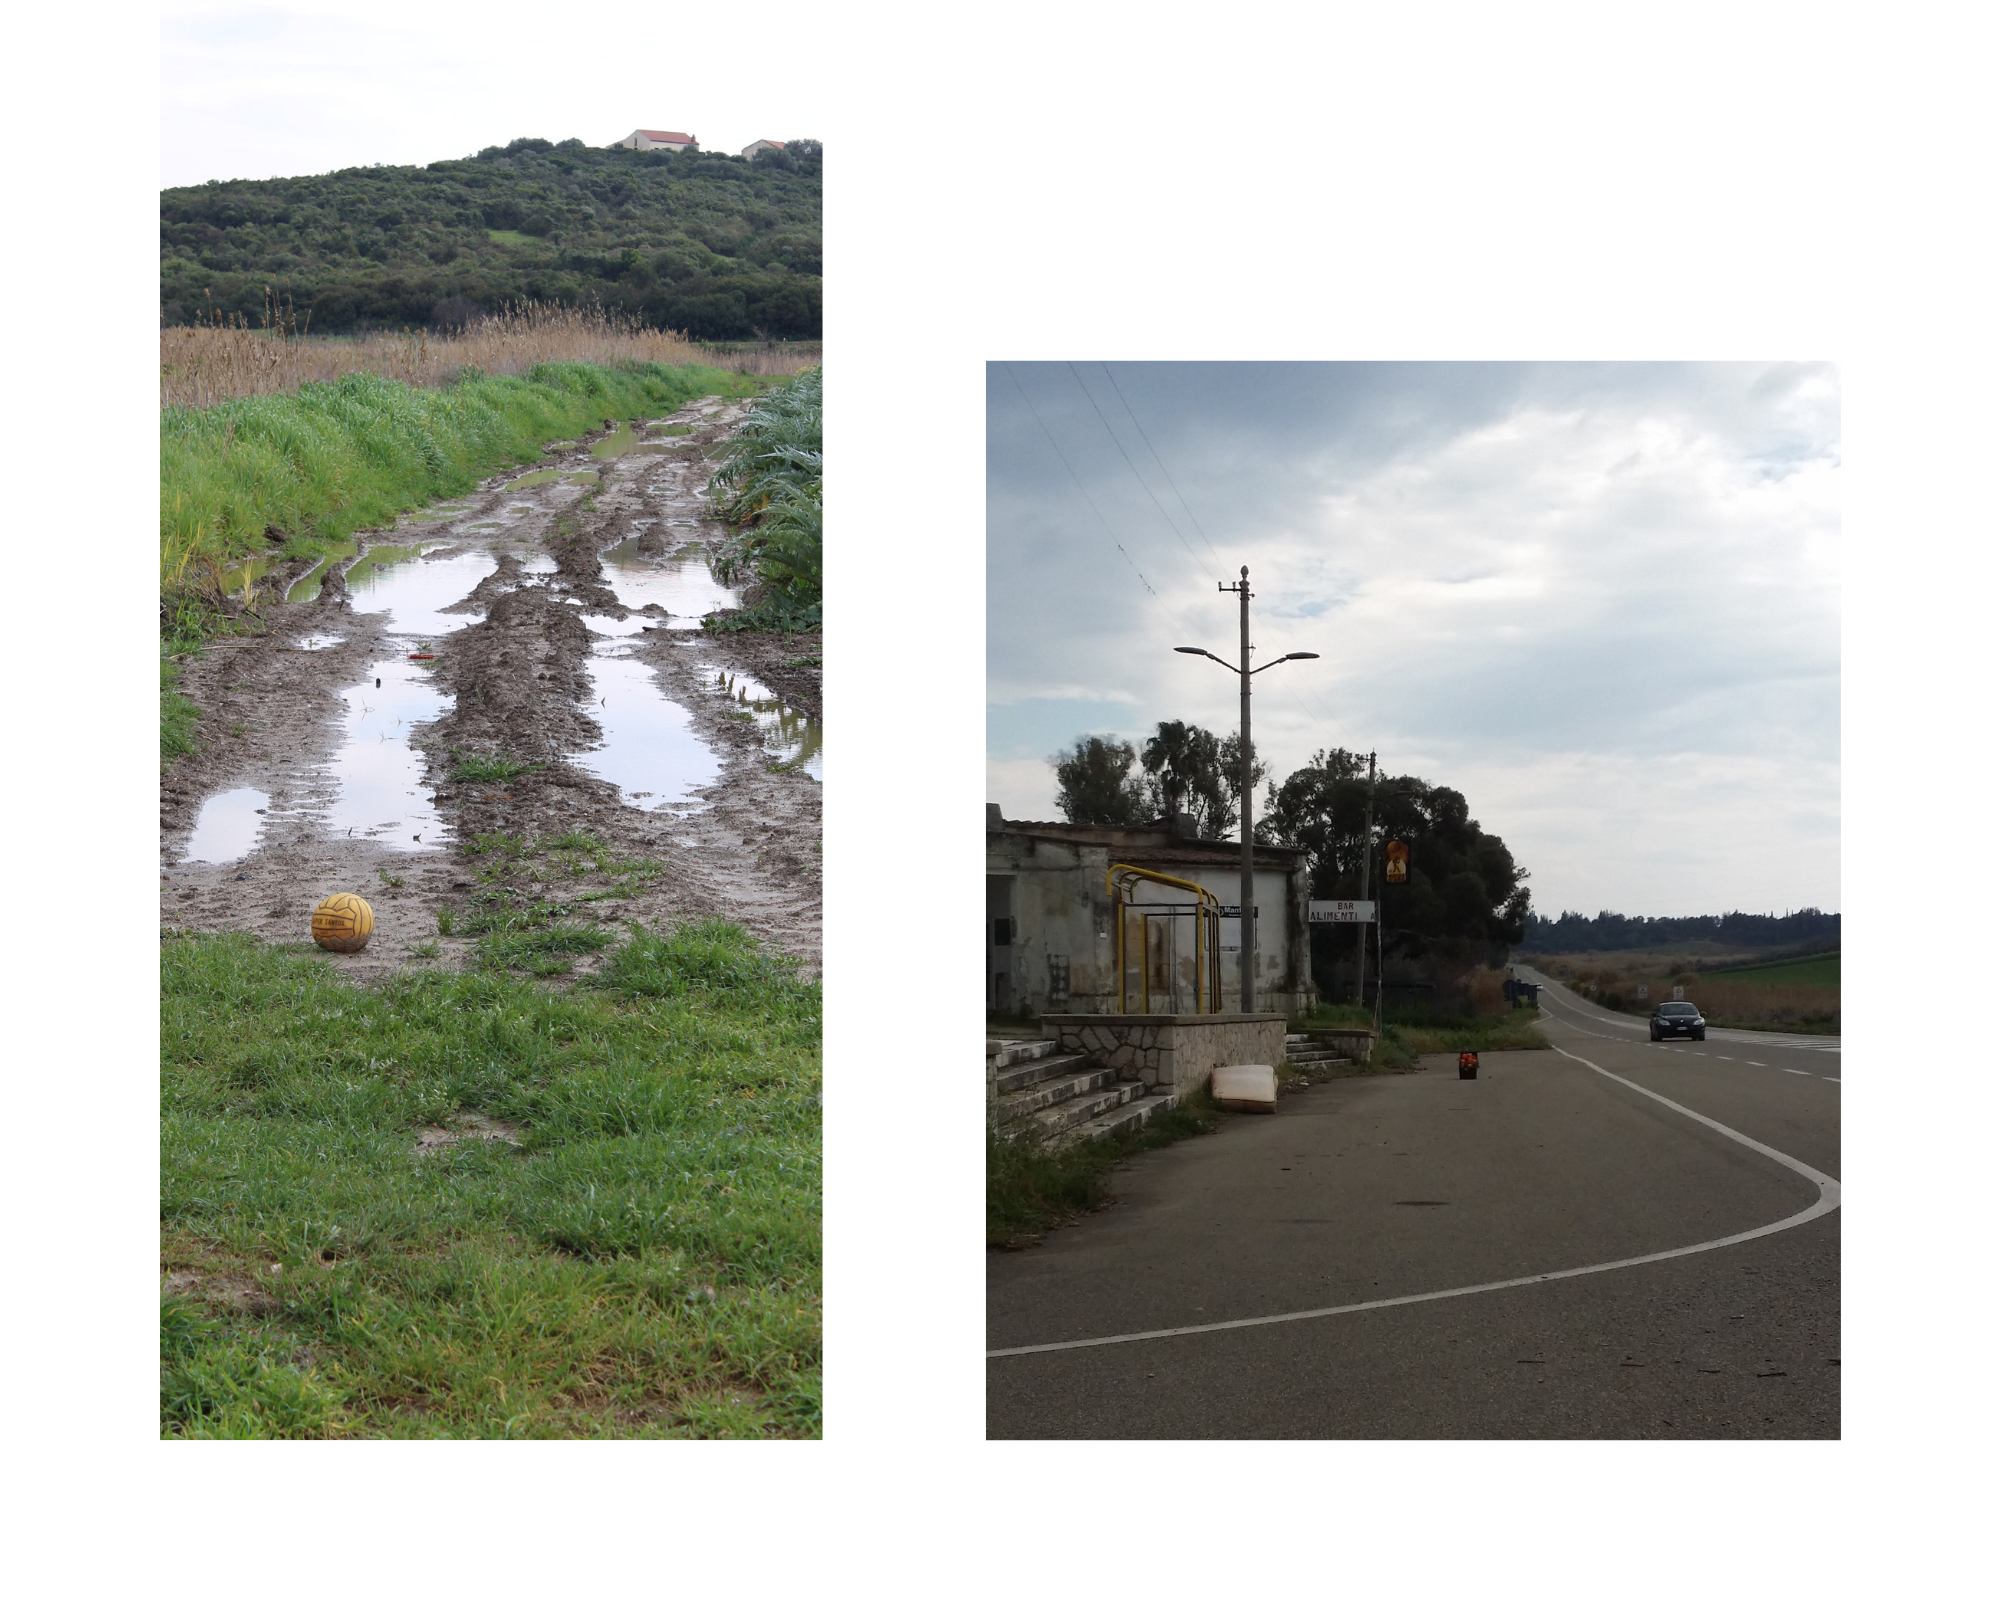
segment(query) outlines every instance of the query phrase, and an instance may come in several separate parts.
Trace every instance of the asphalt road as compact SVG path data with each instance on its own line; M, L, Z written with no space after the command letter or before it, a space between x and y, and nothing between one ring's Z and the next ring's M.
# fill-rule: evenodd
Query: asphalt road
M1714 1031L1705 1042L1648 1043L1645 1029L1544 982L1544 1027L1558 1050L1484 1055L1478 1080L1460 1081L1452 1057L1429 1058L1424 1074L1339 1080L1283 1099L1277 1116L1230 1118L1220 1132L1141 1157L1117 1175L1118 1204L1026 1251L988 1253L989 1437L1826 1438L1839 1437L1839 1212L1812 1178L1647 1095L1642 1088L1838 1180L1840 1060L1838 1039ZM1694 1247L1790 1219L1819 1205L1820 1215L1757 1238L1647 1263L1436 1299L1213 1331L1173 1331L1448 1291ZM1093 1338L1120 1342L1010 1353Z

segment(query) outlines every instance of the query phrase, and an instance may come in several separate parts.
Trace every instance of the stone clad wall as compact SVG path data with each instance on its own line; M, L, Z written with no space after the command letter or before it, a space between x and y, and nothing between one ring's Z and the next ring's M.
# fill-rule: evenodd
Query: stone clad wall
M1176 1100L1205 1084L1217 1066L1253 1064L1277 1065L1285 1059L1285 1018L1281 1013L1224 1015L1044 1015L1041 1019L1044 1036L1056 1040L1062 1051L1087 1053L1126 1078L1145 1082L1151 1092L1171 1094Z

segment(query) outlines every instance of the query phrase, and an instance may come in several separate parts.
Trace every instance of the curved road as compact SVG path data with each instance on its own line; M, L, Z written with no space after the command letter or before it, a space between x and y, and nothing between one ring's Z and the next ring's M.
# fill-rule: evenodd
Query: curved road
M1586 1003L1544 977L1544 1026L1557 1050L1484 1056L1478 1080L1459 1081L1451 1057L1428 1058L1424 1074L1340 1080L1285 1099L1277 1117L1230 1119L1220 1133L1148 1155L1116 1175L1119 1204L1021 1253L989 1253L988 1433L993 1437L1837 1437L1839 1433L1839 1040L1718 1030L1705 1041L1648 1042L1645 1025Z

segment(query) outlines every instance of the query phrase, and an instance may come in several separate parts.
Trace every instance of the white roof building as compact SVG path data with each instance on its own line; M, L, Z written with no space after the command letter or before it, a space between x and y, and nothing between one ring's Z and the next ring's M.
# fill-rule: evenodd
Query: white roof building
M641 152L656 149L667 149L680 151L697 148L697 142L693 136L677 132L635 129L630 135L616 142L615 147L630 148Z

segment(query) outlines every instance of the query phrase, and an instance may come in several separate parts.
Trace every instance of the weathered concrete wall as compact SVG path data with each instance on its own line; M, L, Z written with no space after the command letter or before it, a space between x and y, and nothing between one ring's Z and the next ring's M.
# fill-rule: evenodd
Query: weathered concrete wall
M1252 1064L1276 1065L1284 1059L1285 1017L1278 1013L1238 1015L1122 1016L1094 1014L1044 1015L1041 1019L1044 1036L1056 1040L1063 1051L1086 1052L1124 1077L1145 1082L1153 1092L1171 1093L1176 1099L1205 1084L1216 1066Z
M1105 889L1105 871L1112 861L1135 853L1145 861L1146 839L1120 845L1115 830L1101 831L1112 841L1063 838L997 822L990 807L987 834L987 992L989 1009L1036 1013L1117 1013L1119 1005L1115 908ZM1264 1010L1297 1013L1314 1004L1307 930L1308 874L1260 865L1255 875L1257 954L1254 1003ZM1139 1010L1142 966L1147 967L1153 1013L1171 1014L1176 1006L1193 1011L1195 966L1192 922L1177 923L1171 960L1164 948L1141 952L1136 915L1126 943L1128 1004ZM1240 876L1232 863L1173 864L1165 870L1200 883L1230 907L1240 898ZM1222 1010L1240 1009L1239 964L1235 943L1241 920L1223 921ZM1163 885L1141 884L1137 903L1185 904L1188 897Z

